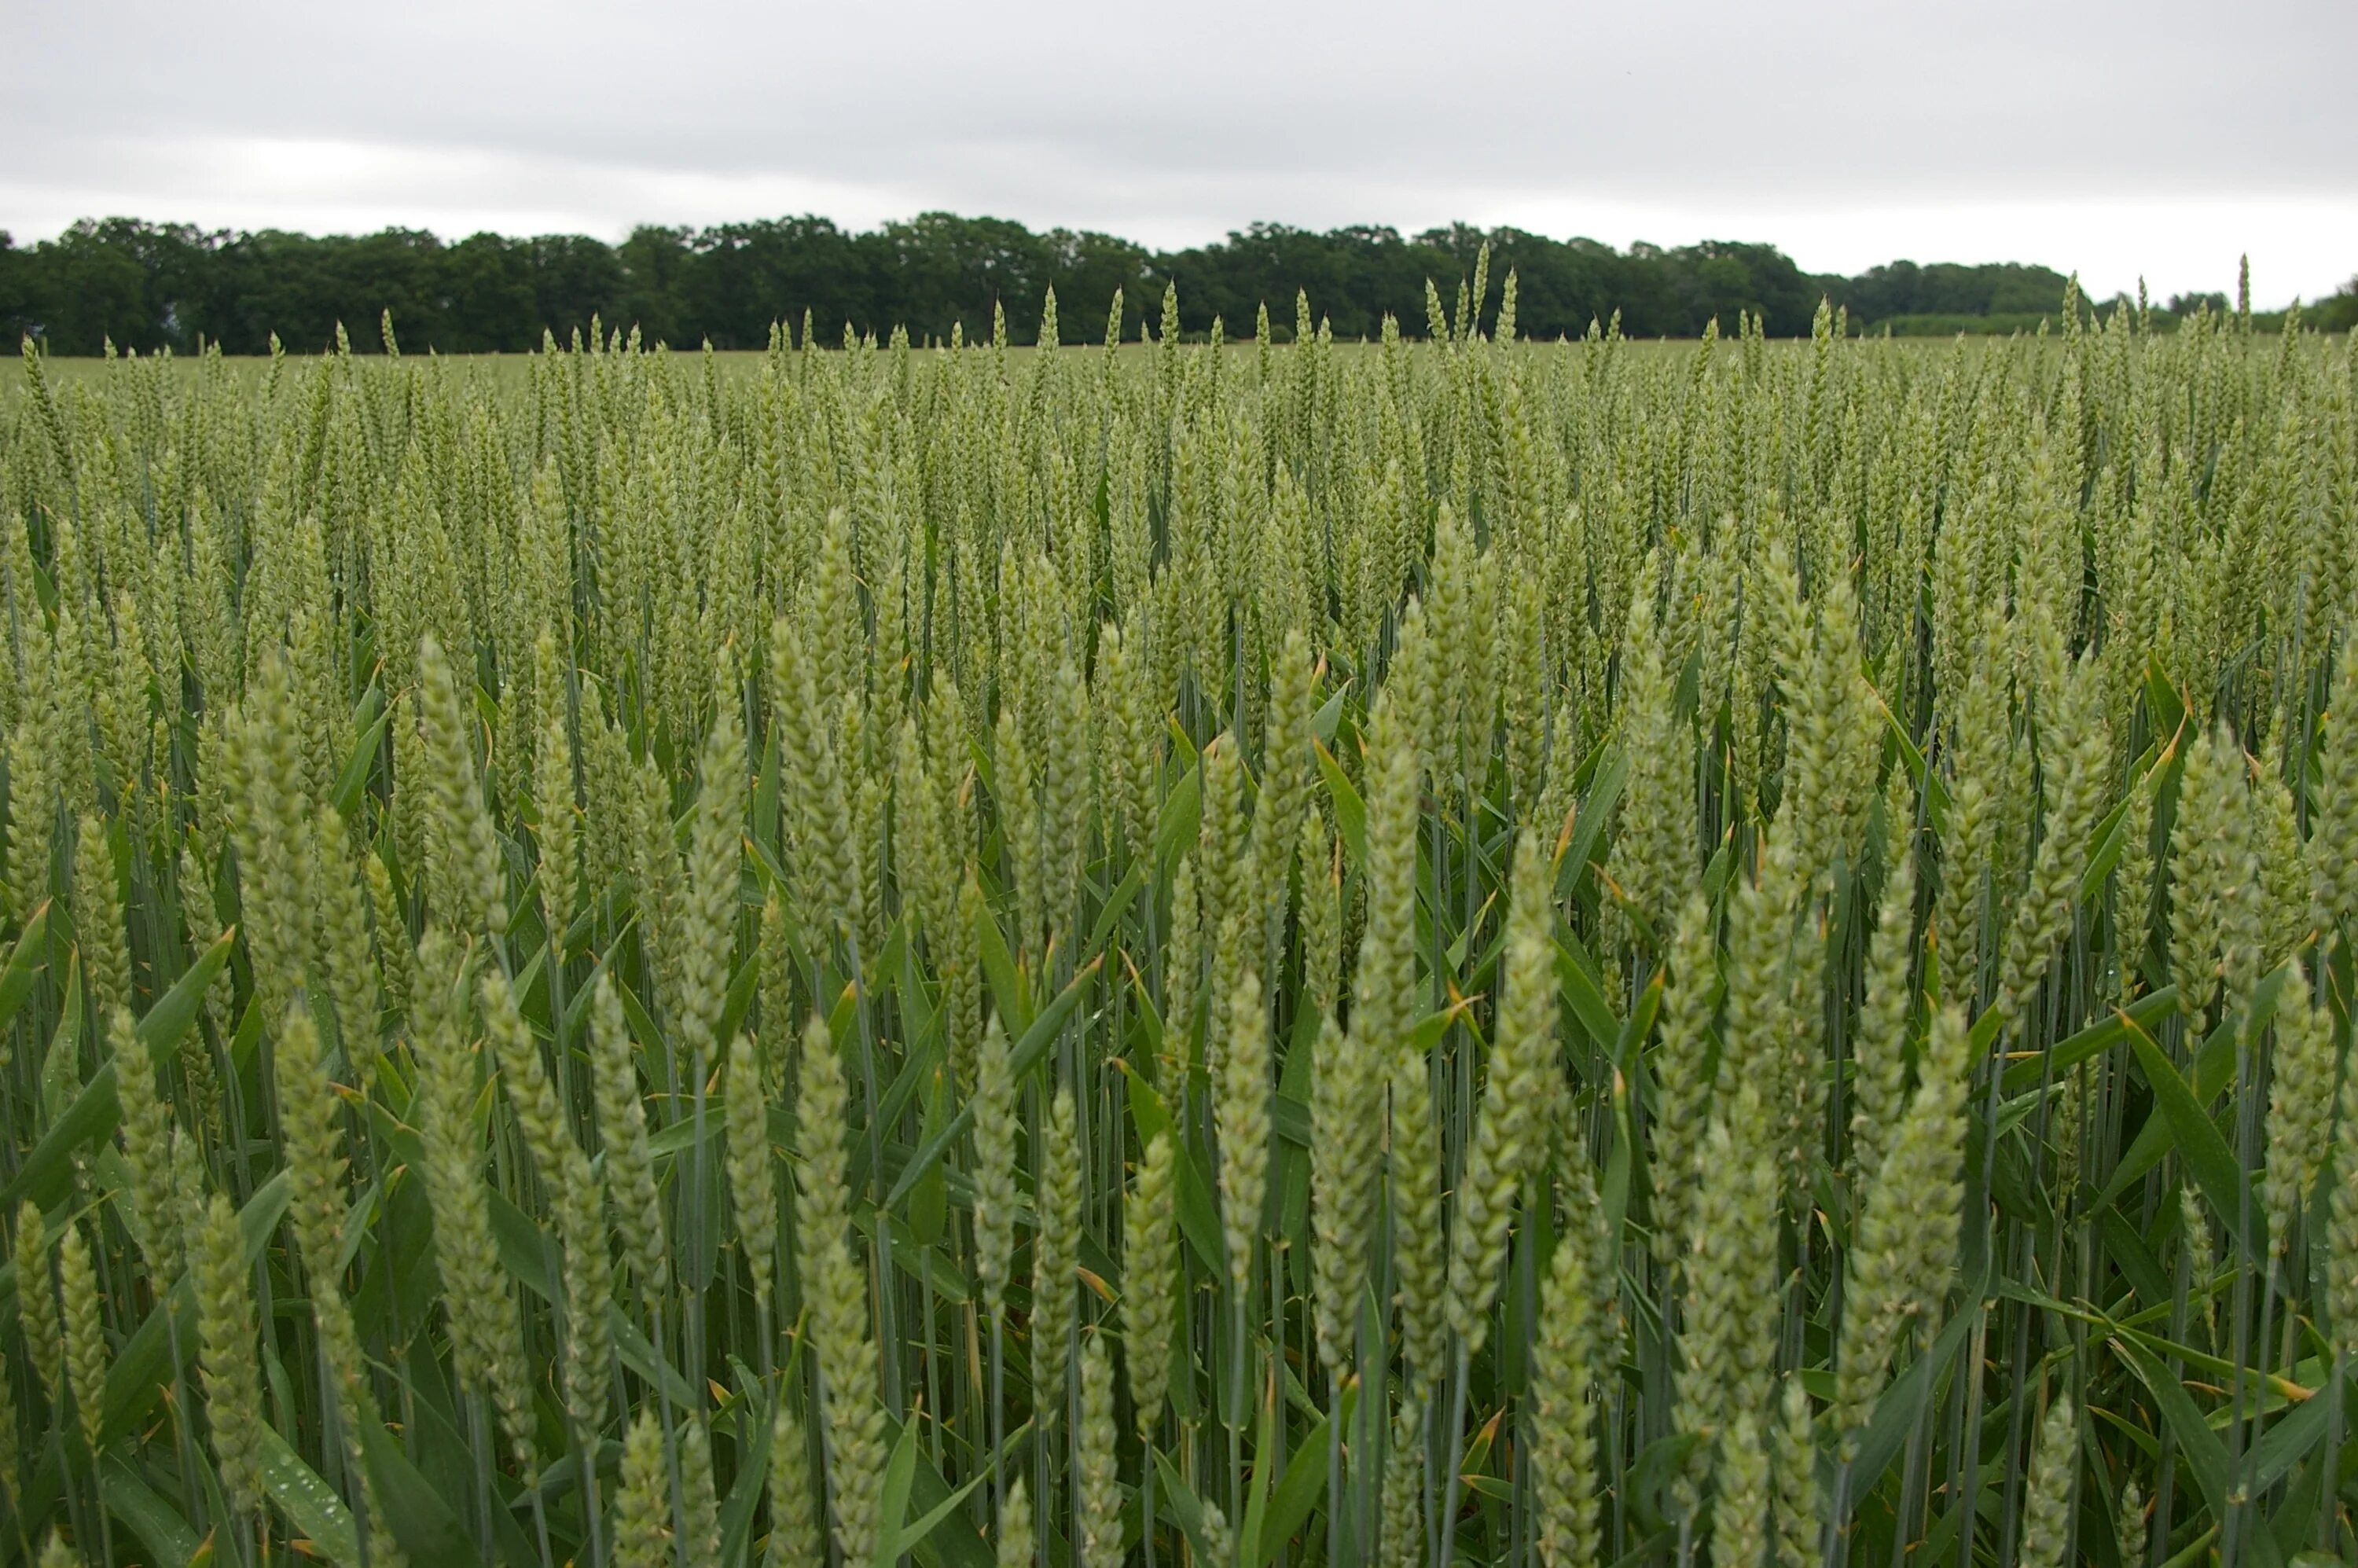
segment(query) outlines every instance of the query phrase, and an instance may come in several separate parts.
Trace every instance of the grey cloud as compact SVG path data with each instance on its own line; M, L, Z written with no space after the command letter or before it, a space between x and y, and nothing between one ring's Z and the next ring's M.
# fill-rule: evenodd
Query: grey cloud
M207 145L344 145L433 168L475 154L519 172L437 208L392 180L382 220L454 206L526 214L561 206L613 232L635 220L701 219L687 191L814 188L871 208L901 199L1044 222L1120 221L1151 240L1206 238L1255 216L1322 225L1615 203L1729 216L1711 228L1776 237L1779 211L1839 204L2282 197L2358 206L2358 96L2346 87L2358 11L2348 0L2256 0L2228 14L2181 0L1899 4L1836 0L1767 8L1725 0L1606 6L1511 1L1476 10L1401 3L1206 4L1190 10L912 0L888 7L695 0L667 5L427 0L390 8L248 0L82 0L18 18L18 82L0 103L0 138L16 166L0 179L0 226L51 218L73 192L166 200L152 215L233 222L204 204L233 205L183 155ZM362 184L336 210L368 211L373 192Z

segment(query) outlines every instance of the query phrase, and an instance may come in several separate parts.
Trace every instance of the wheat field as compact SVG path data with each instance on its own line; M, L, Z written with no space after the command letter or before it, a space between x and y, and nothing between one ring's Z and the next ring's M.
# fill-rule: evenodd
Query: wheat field
M2344 1081L2358 909L2358 358L2350 342L2204 312L2174 330L2067 297L2052 330L1947 348L1736 330L1679 347L1518 341L1514 297L1478 274L1406 339L1345 351L1301 304L1294 343L1055 350L778 338L744 372L603 331L486 376L384 347L245 366L126 357L68 375L33 353L0 408L0 714L6 826L0 868L0 1559L52 1564L884 1565L2150 1565L2350 1561L2358 1454L2343 1412L2358 1321L2358 1076Z

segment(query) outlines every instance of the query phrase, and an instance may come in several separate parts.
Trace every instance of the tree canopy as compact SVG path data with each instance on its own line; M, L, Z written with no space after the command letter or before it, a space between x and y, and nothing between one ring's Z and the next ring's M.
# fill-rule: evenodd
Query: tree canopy
M1177 285L1183 330L1200 336L1219 318L1231 336L1248 335L1264 304L1281 338L1294 330L1297 296L1343 340L1377 336L1389 314L1412 336L1423 330L1428 279L1451 296L1487 243L1495 279L1519 276L1519 331L1538 340L1578 335L1617 312L1628 336L1693 336L1715 317L1731 330L1738 310L1756 314L1772 337L1805 334L1822 297L1847 308L1853 330L2053 311L2066 279L2042 265L1889 263L1855 277L1807 274L1774 245L1717 239L1669 249L1454 224L1410 235L1376 224L1318 231L1260 222L1208 244L1160 253L1114 235L932 211L860 232L809 214L689 228L640 226L617 245L584 235L439 237L420 229L319 237L275 230L239 232L120 218L81 221L55 239L19 247L0 232L0 332L35 336L55 353L96 353L107 342L147 351L213 342L231 353L265 352L271 332L297 351L324 346L341 321L368 346L380 313L390 310L403 343L448 352L525 351L600 321L676 344L759 349L776 322L811 322L822 340L905 326L915 340L988 336L1003 308L1013 341L1033 341L1047 290L1055 289L1062 341L1100 341L1118 288L1125 337L1134 339L1171 283Z

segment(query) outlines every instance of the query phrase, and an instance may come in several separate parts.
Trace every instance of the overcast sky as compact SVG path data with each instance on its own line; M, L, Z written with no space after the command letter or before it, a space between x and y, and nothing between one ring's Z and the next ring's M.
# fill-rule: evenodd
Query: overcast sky
M1612 242L1764 239L1812 270L1853 272L1884 260L2037 261L2081 272L2092 291L2233 289L2237 252L2251 252L2259 304L2329 292L2358 268L2358 0L2248 0L2232 7L2163 0L1623 0L1620 5L1212 2L1190 6L705 0L463 0L362 5L326 0L0 0L16 64L0 111L0 225L27 243L82 216L125 214L218 227L622 234L641 221L691 224L811 211L857 228L932 208L1117 232L1160 247L1204 242L1260 218L1319 228L1365 221L1412 230L1453 218Z

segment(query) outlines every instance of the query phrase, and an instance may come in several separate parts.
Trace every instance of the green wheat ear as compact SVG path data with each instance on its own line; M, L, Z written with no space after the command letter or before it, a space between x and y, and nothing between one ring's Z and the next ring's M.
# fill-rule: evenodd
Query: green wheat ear
M1585 1163L1567 1162L1567 1218L1543 1289L1540 1335L1533 1359L1533 1399L1529 1415L1539 1552L1550 1566L1594 1562L1601 1544L1598 1410L1591 1402L1611 1355L1617 1287L1614 1241Z
M2358 1074L2343 1072L2333 1159L2336 1180L2331 1193L2328 1226L2329 1286L2327 1296L2336 1349L2344 1356L2358 1352Z
M1267 1193L1272 1095L1271 1045L1259 975L1247 966L1236 971L1227 1009L1228 1033L1218 1054L1219 1070L1214 1097L1220 1155L1219 1178L1223 1238L1232 1285L1241 1293L1250 1281Z
M2037 1568L2059 1568L2070 1559L2073 1531L2071 1511L2078 1465L2079 1431L2076 1409L2069 1393L2058 1393L2041 1423L2033 1454L2022 1526L2020 1562Z
M123 913L116 884L114 858L103 827L95 816L85 815L79 823L74 857L74 883L78 934L95 1018L104 1021L129 1005L131 999L131 960L124 936Z
M264 1493L261 1452L264 1414L261 1363L255 1348L255 1320L250 1275L236 1213L225 1195L215 1192L193 1228L201 1368L211 1440L229 1501L243 1518L251 1520L262 1507Z
M1382 1481L1381 1547L1380 1560L1386 1568L1411 1568L1426 1561L1422 1497L1422 1407L1413 1400L1403 1402L1393 1418ZM1208 1520L1206 1534L1213 1533ZM1221 1535L1227 1533L1222 1520Z
M621 1488L614 1528L614 1561L630 1568L661 1568L675 1562L669 1534L671 1513L665 1467L663 1434L653 1411L643 1411L629 1426L623 1450Z
M710 1563L719 1561L721 1540L710 1440L704 1418L693 1414L683 1423L678 1443L684 1528L676 1538L687 1562Z
M1076 1316L1076 1282L1083 1220L1083 1174L1085 1161L1075 1098L1068 1087L1059 1083L1051 1099L1035 1159L1034 1210L1040 1226L1033 1244L1032 1293L1033 1379L1044 1425L1055 1425L1064 1405Z
M430 900L446 918L467 929L505 931L508 916L499 848L479 786L469 719L450 662L439 642L429 633L417 646L420 677L420 724L430 801L427 856Z
M158 1094L152 1055L137 1039L129 1010L117 1006L108 1020L108 1040L122 1110L121 1146L132 1183L123 1195L130 1225L150 1265L163 1281L175 1277L180 1266L184 1217L177 1206L171 1156L178 1131L170 1107Z
M1912 1024L1916 1011L1915 966L1921 946L1915 930L1917 878L1915 855L1902 838L1892 853L1878 901L1876 925L1864 976L1864 991L1854 1050L1854 1110L1851 1120L1851 1175L1861 1191L1874 1183L1904 1108Z
M777 1201L768 1127L767 1099L762 1065L752 1034L741 1030L733 1037L728 1055L725 1110L728 1128L728 1176L741 1252L758 1298L766 1303L771 1296L773 1262L778 1242Z
M1017 1201L1015 1178L1017 1145L1014 1098L1015 1090L1005 1033L995 1015L986 1026L976 1061L971 1105L975 1151L973 1217L976 1277L982 1290L985 1309L994 1319L1003 1311L1012 1251Z
M1036 1568L1032 1509L1024 1478L1019 1476L1011 1483L1005 1503L1000 1513L995 1560L999 1568Z
M641 1292L660 1299L671 1279L667 1223L659 1191L638 1066L622 1009L611 976L601 972L592 982L590 1030L596 1106L602 1147L601 1163L613 1228Z
M1812 1402L1799 1378L1789 1375L1784 1383L1773 1458L1776 1488L1772 1497L1776 1556L1780 1568L1803 1568L1821 1560L1820 1540L1826 1522L1818 1480L1816 1444Z
M104 1394L109 1355L90 1244L79 1223L67 1227L59 1248L58 1277L62 1313L66 1384L83 1440L92 1454L98 1453L105 1409Z
M2320 775L2313 792L2309 860L2312 881L2312 918L2324 930L2358 928L2358 659L2349 652L2358 640L2358 627L2346 627L2340 634L2334 682L2327 710L2331 719L2321 754Z
M800 1273L807 1293L808 1327L821 1374L829 1495L838 1546L850 1558L865 1562L878 1536L886 1456L882 1437L882 1411L877 1403L879 1350L870 1336L867 1282L853 1256L846 1173L849 1095L840 1055L825 1021L815 1016L804 1032L798 1061L801 1096L798 1119L805 1161L795 1213Z
M1076 1487L1082 1559L1087 1564L1113 1567L1123 1561L1122 1498L1117 1473L1117 1443L1111 1358L1104 1335L1091 1334L1085 1337L1081 1356L1081 1404L1079 1471Z
M21 1203L16 1212L12 1254L17 1284L16 1311L27 1354L44 1394L52 1403L59 1398L63 1376L63 1333L54 1292L49 1242L45 1221L38 1208L28 1200Z
M1324 1019L1314 1046L1311 1209L1314 1240L1313 1258L1318 1354L1331 1379L1338 1377L1351 1358L1357 1308L1366 1278L1380 1155L1384 1079L1381 1055L1358 1031L1346 1033L1330 1015Z
M2324 1169L2329 1155L2336 1057L2332 1020L2328 1007L2313 1005L2307 975L2297 964L2290 968L2276 1008L2274 1070L2266 1119L2267 1150L2262 1189L2273 1252L2280 1258L2290 1250L2295 1220L2306 1210L2309 1195Z
M1184 1292L1176 1221L1176 1142L1168 1131L1151 1141L1140 1162L1136 1184L1125 1196L1123 1228L1126 1265L1123 1311L1127 1346L1126 1363L1133 1411L1141 1444L1150 1447L1166 1400L1172 1361L1172 1340Z
M777 1402L772 1433L767 1480L771 1534L766 1562L773 1568L797 1568L823 1562L821 1521L807 1465L807 1444L804 1428L782 1394Z

